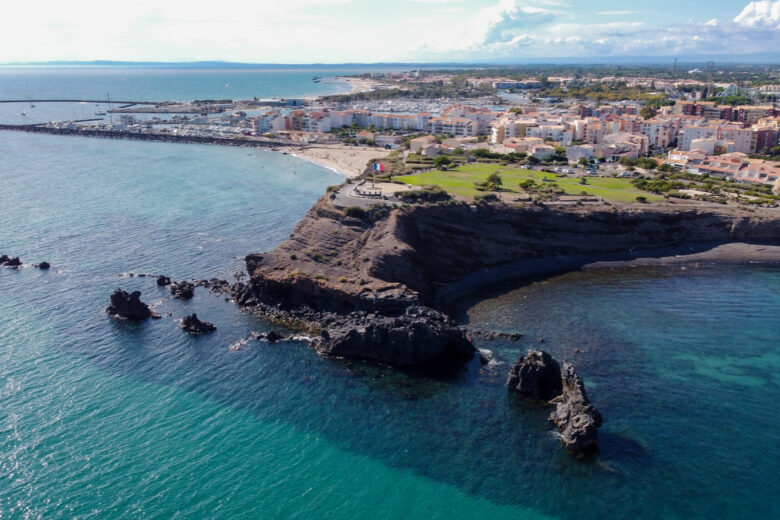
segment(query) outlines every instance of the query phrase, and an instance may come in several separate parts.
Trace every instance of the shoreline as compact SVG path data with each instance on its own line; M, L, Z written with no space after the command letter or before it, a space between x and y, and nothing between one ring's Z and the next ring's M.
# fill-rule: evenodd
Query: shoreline
M458 288L450 287L439 297L448 299L440 302L461 324L465 310L481 302L518 289L532 282L543 282L557 277L579 272L584 273L605 274L613 270L635 269L644 270L666 267L680 267L680 271L715 266L742 266L765 267L780 269L780 245L739 242L715 243L705 242L687 244L676 247L666 247L635 252L640 256L630 259L617 258L622 254L602 255L602 259L593 258L587 259L574 255L566 257L546 258L543 263L537 264L525 261L523 273L511 279L503 279L492 282L484 280L470 280ZM684 250L690 250L699 249L684 255Z
M473 272L463 277L459 281L440 288L434 302L436 306L448 309L460 309L463 301L479 300L482 292L500 292L501 284L510 286L509 291L531 280L541 280L576 272L595 272L629 268L653 268L669 266L696 267L702 265L759 265L780 267L780 245L768 243L763 244L734 241L730 242L699 242L620 253L556 256L536 260L528 259L495 268Z
M310 145L300 146L289 153L297 158L325 168L351 179L357 178L364 173L369 162L374 159L381 159L388 156L391 151L380 148L360 147L340 144L336 145Z

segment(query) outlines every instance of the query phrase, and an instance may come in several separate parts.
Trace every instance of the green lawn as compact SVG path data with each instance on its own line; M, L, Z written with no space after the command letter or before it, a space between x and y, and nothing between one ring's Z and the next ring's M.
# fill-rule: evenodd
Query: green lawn
M554 180L565 193L577 195L583 192L604 198L605 200L627 202L634 201L637 196L645 196L648 201L659 201L663 198L635 188L628 179L597 177L588 177L586 186L579 184L580 178L560 177L551 173L546 173L520 168L504 167L494 164L470 164L459 166L447 171L435 171L396 177L395 179L411 185L425 185L432 184L440 186L451 194L470 199L480 192L475 189L474 182L484 182L491 173L498 172L502 179L504 189L512 192L523 193L517 184L528 179L533 179L538 182L544 179Z

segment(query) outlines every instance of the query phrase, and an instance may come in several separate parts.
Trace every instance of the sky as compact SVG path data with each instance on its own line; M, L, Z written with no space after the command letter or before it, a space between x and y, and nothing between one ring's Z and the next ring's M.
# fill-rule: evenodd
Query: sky
M105 0L29 0L3 2L0 24L0 63L47 61L115 60L120 61L221 61L257 63L492 62L521 62L528 59L636 56L700 56L769 53L780 58L780 0L496 0L136 0L122 4L122 9Z

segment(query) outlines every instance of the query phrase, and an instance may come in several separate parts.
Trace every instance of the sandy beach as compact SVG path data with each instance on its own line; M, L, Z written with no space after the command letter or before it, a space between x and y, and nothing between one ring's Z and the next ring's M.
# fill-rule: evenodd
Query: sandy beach
M351 178L356 177L363 173L368 162L372 159L383 158L389 155L390 151L382 148L347 146L349 145L335 144L333 145L313 145L292 149L291 153L295 156L325 167Z
M337 80L345 82L352 86L350 93L369 92L375 90L379 84L382 84L378 81L373 79L354 77L338 77Z

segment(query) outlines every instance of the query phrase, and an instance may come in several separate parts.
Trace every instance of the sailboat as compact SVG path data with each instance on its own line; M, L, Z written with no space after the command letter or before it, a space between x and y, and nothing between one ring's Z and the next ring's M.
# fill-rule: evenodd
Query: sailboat
M21 113L22 116L26 116L26 113L23 107Z

